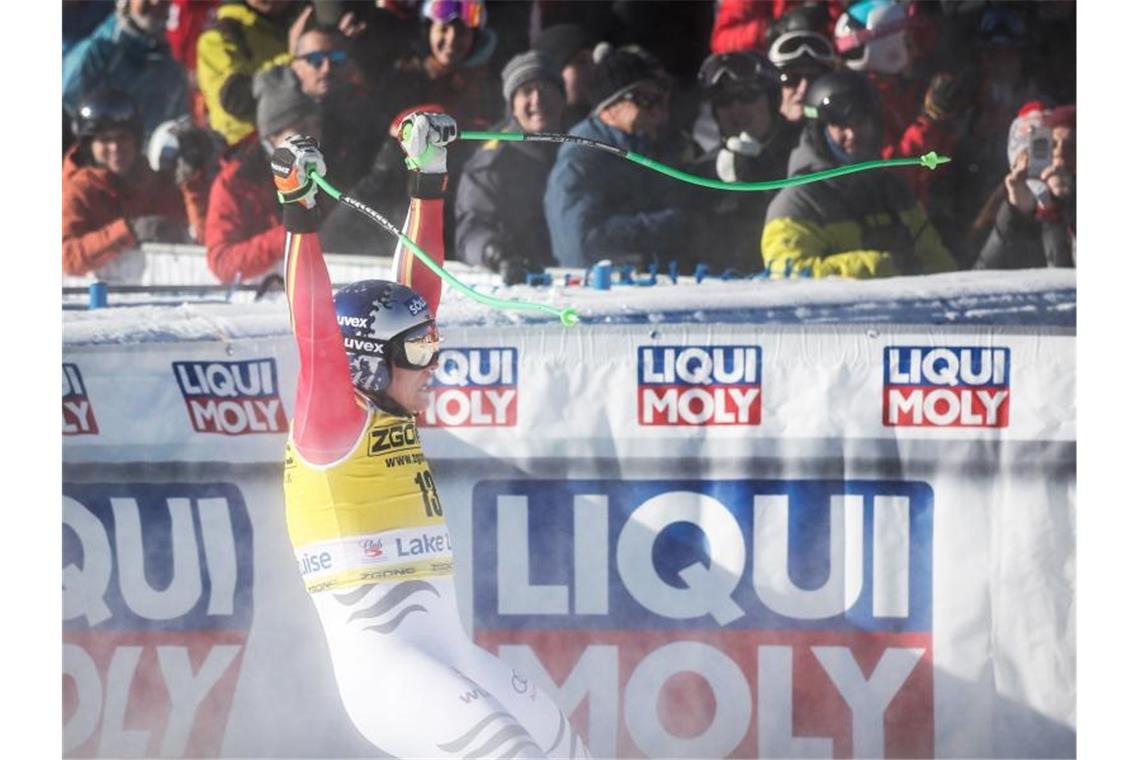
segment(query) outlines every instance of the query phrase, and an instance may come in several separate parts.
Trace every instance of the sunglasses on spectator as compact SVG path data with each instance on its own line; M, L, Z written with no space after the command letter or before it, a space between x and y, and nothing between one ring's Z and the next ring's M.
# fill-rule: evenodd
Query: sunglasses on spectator
M755 82L768 74L764 61L758 54L747 52L730 52L710 57L703 63L698 73L699 84L705 89L711 89L721 84L747 84Z
M345 64L348 59L348 55L346 51L339 49L324 51L315 51L295 56L295 59L304 59L311 67L319 69L324 61L328 60L332 66L339 66Z
M794 62L809 58L828 66L833 65L836 61L836 54L831 42L823 35L813 32L798 31L782 34L776 39L769 48L769 60L777 66L782 68Z
M735 103L751 104L756 102L765 94L762 89L754 87L741 87L723 89L715 94L711 99L712 105L718 108L727 107Z
M824 73L824 70L813 71L784 71L779 74L779 80L781 87L793 89L797 88L802 81L807 80L809 84Z
M422 14L425 18L444 24L459 20L468 28L475 29L482 27L485 22L485 8L483 0L429 0L423 5Z
M623 94L620 99L632 102L641 109L651 109L663 105L666 97L664 94L654 93L643 91L634 90Z
M422 369L431 365L439 357L439 348L441 341L435 322L429 322L411 329L394 341L392 358L395 365L405 369Z

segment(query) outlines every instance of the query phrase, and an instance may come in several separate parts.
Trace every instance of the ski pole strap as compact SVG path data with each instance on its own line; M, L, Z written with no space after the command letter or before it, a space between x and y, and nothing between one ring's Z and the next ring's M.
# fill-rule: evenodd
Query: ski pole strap
M581 145L613 154L680 181L709 188L740 192L767 191L802 185L877 168L917 165L933 170L942 164L948 163L951 159L933 152L917 157L890 159L880 159L841 166L812 173L775 180L757 182L731 183L699 176L668 166L641 154L588 138L564 134L537 132L531 133L515 132L461 131L458 138L462 140L489 140L546 142Z
M579 318L575 310L569 307L560 309L554 306L517 300L500 299L478 292L461 282L440 266L411 239L404 234L380 213L363 203L342 193L316 172L311 170L310 176L322 190L333 198L365 216L399 239L414 255L438 277L470 299L499 310L534 311L548 313L558 317L563 325L568 327L579 323Z

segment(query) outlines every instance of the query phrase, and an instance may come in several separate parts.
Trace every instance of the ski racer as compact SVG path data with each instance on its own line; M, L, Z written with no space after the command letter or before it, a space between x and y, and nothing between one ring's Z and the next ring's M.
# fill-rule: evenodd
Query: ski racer
M287 526L301 573L323 627L343 705L356 728L381 751L400 757L589 757L589 753L555 703L531 681L471 641L463 630L456 602L451 538L430 468L424 456L413 415L428 404L427 385L438 362L439 337L435 321L440 293L440 282L401 245L394 264L396 282L372 279L348 285L334 295L318 239L317 186L308 171L325 172L324 159L314 139L296 134L274 152L271 163L286 226L286 287L300 365L296 401L284 468ZM407 156L411 202L404 232L442 265L442 206L446 182L446 145L458 135L453 118L440 114L412 113L399 127L400 142Z

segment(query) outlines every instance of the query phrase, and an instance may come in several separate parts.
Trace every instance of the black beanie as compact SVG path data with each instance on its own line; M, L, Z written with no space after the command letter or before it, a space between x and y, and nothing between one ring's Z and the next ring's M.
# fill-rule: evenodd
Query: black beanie
M667 78L658 60L652 54L633 44L617 48L603 41L595 47L593 54L595 65L586 82L586 89L592 103L596 104L592 112L597 114L619 99L624 94L645 83L653 82L667 88Z
M553 25L543 30L535 39L533 48L542 52L549 61L560 70L580 51L584 49L592 49L599 40L598 35L591 32L582 25L570 23Z

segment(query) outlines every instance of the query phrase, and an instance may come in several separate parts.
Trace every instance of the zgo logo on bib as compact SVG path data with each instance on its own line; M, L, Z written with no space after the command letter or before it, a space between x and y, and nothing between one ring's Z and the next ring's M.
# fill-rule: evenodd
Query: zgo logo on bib
M725 425L759 425L761 421L761 399L762 352L760 346L643 346L638 349L638 423L644 425L714 426Z
M584 702L574 721L597 757L878 757L933 756L932 551L933 495L929 485L917 481L823 480L508 480L480 482L473 491L474 634L478 643L534 677L561 700L569 715Z
M441 350L438 365L430 385L430 403L420 418L421 424L427 427L512 427L517 424L518 390L518 351L514 348L461 348Z
M63 435L98 435L99 429L92 405L86 391L80 370L76 364L62 363L62 410L63 420L62 431Z
M173 362L172 367L185 401L192 426L196 432L229 435L242 435L287 432L288 425L279 393L275 359L228 362Z
M884 426L915 427L978 427L1003 428L1009 426L1011 350L1007 348L973 347L916 347L898 346L884 348L883 421Z
M253 613L252 526L239 488L230 483L63 484L63 740L65 756L170 757L216 757L221 750Z

